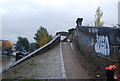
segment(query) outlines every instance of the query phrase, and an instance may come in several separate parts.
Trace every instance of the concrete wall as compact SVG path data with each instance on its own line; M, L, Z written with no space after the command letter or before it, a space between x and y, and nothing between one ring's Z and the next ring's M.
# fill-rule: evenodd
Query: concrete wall
M93 69L93 71L96 71L96 74L99 74L104 75L105 74L105 70L104 68L109 65L112 64L114 64L118 66L118 69L116 71L117 74L120 74L120 28L116 28L104 27L93 27L79 26L79 27L77 26L74 32L73 41L75 41L79 48L80 48L81 52L83 52L82 54L87 58L92 65L93 66L89 68L90 70Z
M50 49L51 49L55 46L60 42L60 35L56 35L51 41L42 47L31 53L19 60L15 62L15 63L8 67L2 69L4 70L1 72L3 72L15 67L21 63L39 54L41 54L49 50Z

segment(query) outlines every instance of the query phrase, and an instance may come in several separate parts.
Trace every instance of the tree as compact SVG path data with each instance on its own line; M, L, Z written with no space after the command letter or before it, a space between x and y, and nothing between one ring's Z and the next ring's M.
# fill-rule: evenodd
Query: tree
M34 38L36 42L37 46L37 48L41 47L47 43L52 39L52 36L48 34L50 33L47 32L47 29L41 26L37 31L35 34L35 37Z
M7 50L11 50L12 46L11 42L6 40L2 40L2 48L4 51Z
M25 51L23 50L29 51L29 42L27 38L23 37L20 37L19 35L18 40L16 44L16 50L21 51Z
M102 20L101 22L102 15L103 17L103 12L101 10L99 6L96 11L95 20L95 26L103 26L104 24Z
M30 51L28 52L32 52L36 50L37 48L36 47L36 43L30 43L29 45L29 49Z

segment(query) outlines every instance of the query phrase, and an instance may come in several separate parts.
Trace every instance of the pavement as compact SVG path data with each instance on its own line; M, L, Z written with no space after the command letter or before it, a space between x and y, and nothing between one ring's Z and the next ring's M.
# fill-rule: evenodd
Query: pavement
M88 73L86 69L82 67L83 61L80 60L82 60L81 57L80 53L78 53L74 50L76 49L73 45L72 43L67 42L63 42L62 45L62 51L65 68L65 72L66 72L67 79L90 79L91 78Z
M58 79L56 78L60 79L62 78L62 74L61 61L60 48L60 44L59 44L50 50L42 54L39 54L35 56L30 58L31 59L25 60L25 61L10 69L4 72L3 73L3 79Z
M25 61L10 69L4 72L3 73L2 75L3 79L60 79L64 80L69 79L69 80L74 79L91 79L91 77L88 73L87 69L86 69L82 66L86 63L86 59L83 58L79 52L76 52L76 48L77 49L74 45L74 44L67 42L62 42L50 50L42 54L39 54L27 60L25 60Z

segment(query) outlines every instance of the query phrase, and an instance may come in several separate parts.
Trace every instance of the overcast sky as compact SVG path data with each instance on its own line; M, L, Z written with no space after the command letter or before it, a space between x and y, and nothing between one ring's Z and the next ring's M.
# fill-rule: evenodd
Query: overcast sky
M78 17L82 17L84 18L83 25L87 25L88 24L93 25L95 17L94 19L94 17L96 9L100 6L102 11L103 11L103 17L102 19L105 24L105 25L110 26L116 25L118 22L118 1L120 0L0 0L0 26L2 31L0 31L0 37L2 37L2 39L9 40L13 43L17 41L17 38L18 36L27 37L30 42L34 42L34 40L33 38L35 33L40 26L46 27L49 33L53 35L58 31L66 31L71 28L76 26L76 24L75 22Z

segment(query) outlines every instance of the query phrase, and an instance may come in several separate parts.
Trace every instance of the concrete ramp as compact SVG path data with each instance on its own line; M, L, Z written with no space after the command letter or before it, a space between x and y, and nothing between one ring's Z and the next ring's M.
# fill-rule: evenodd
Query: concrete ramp
M27 60L26 60L15 67L12 68L4 72L3 73L3 79L45 79L43 78L49 79L50 77L50 79L54 78L52 79L57 78L62 78L62 72L61 61L60 48L60 44L59 44L52 49L46 52L39 55L39 54Z

